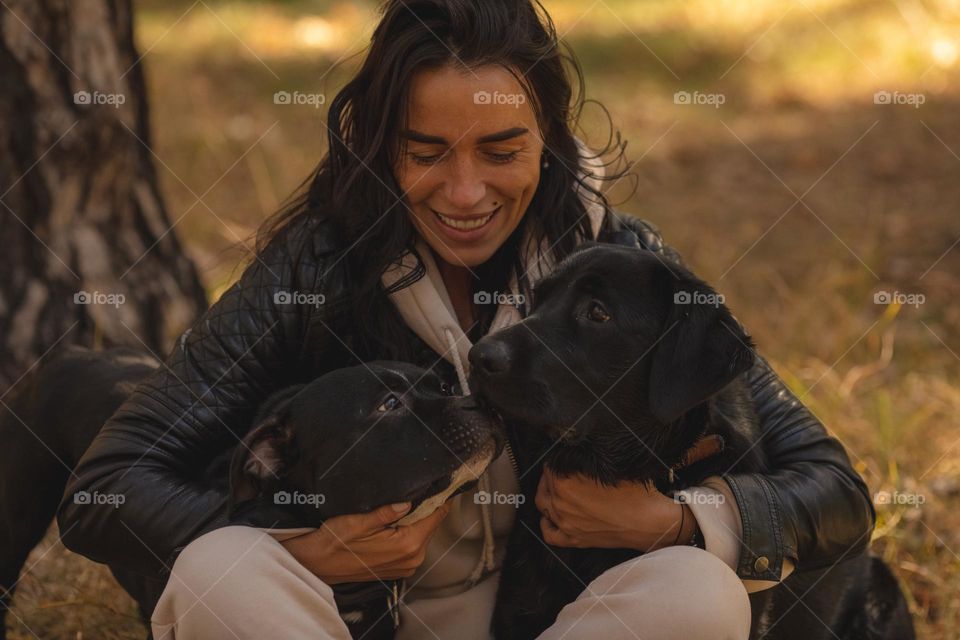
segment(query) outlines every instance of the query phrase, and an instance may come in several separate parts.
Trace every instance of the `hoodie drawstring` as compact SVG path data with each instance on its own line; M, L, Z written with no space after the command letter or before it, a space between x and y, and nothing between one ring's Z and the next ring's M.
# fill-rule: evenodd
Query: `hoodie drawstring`
M494 559L495 543L492 526L492 518L489 500L481 500L480 505L483 530L483 546L479 560L467 580L471 586L477 584L483 576L485 571L493 571L495 567ZM453 333L448 327L444 331L459 381L464 395L471 395L464 366ZM491 495L489 475L486 470L481 475L478 482L479 491Z

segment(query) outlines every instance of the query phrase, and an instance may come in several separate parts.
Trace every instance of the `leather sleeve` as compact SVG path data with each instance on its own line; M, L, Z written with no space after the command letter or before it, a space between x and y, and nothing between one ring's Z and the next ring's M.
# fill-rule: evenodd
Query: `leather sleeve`
M235 445L249 427L256 407L268 394L298 377L307 334L324 312L322 306L286 303L296 293L321 293L320 276L324 258L317 255L316 234L298 221L279 234L247 268L240 278L178 341L162 366L139 386L107 422L79 462L66 488L57 516L63 543L70 549L98 561L150 575L166 575L182 547L203 533L226 525L227 488L221 483L214 487L202 474L217 455ZM80 491L118 496L104 504L78 504L73 497Z
M866 483L852 467L848 456L840 442L828 434L822 423L789 391L764 358L758 355L756 364L746 373L760 423L761 440L771 468L767 473L729 474L724 476L735 498L741 516L742 532L737 573L742 579L779 580L785 559L790 559L799 570L822 568L867 549L875 521L875 512ZM651 223L620 214L621 223L635 233L641 246L683 264L676 251L664 244L659 231Z

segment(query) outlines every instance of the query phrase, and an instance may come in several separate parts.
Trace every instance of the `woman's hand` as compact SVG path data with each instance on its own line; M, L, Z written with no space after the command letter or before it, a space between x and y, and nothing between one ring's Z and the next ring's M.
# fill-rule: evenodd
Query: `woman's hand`
M539 484L535 502L541 514L541 528L545 541L549 544L562 547L631 548L646 552L673 545L677 540L685 542L692 538L696 525L695 517L688 506L677 502L653 488L637 483L621 483L612 487L606 487L582 475L560 477L545 468Z
M410 502L396 505L387 505L368 513L347 515L331 518L320 528L313 532L286 540L281 543L298 561L329 585L341 583L396 579L411 576L424 560L428 541L449 511L451 505L447 502L428 517L409 526L390 527L389 525L405 515L410 507Z

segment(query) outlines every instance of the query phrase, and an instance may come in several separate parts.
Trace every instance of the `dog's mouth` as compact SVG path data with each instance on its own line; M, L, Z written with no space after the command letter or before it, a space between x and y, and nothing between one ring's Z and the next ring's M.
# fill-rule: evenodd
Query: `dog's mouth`
M426 483L412 492L410 512L394 524L402 526L412 524L428 516L450 498L473 487L501 449L496 439L492 438L484 444L480 450L452 472L445 473L439 477Z

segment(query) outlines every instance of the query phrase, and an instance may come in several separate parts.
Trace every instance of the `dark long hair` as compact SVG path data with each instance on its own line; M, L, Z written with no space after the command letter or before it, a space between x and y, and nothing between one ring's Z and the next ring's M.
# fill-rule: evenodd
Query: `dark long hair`
M518 80L530 98L543 136L545 158L549 162L519 227L485 264L473 269L484 290L503 291L512 267L521 273L519 242L528 226L538 247L543 239L559 262L585 237L590 237L590 223L577 189L608 207L605 196L585 181L581 168L584 160L575 137L584 103L583 74L570 48L560 44L552 21L538 0L387 0L362 66L330 103L327 126L329 151L289 205L266 221L258 233L258 250L293 221L305 217L331 221L342 253L333 261L347 272L352 321L365 326L364 334L388 347L395 337L383 323L385 292L380 281L381 273L408 251L414 252L415 231L393 173L396 135L405 123L410 83L416 71L454 63L470 68L493 64L507 68ZM607 165L620 165L625 145L612 132L593 160L616 152ZM421 261L417 270L394 285L393 290L408 286L426 273ZM607 172L605 179L614 179L623 174Z

